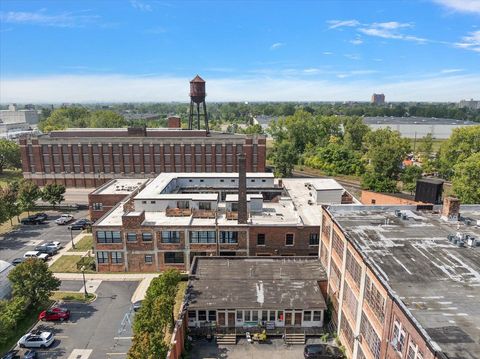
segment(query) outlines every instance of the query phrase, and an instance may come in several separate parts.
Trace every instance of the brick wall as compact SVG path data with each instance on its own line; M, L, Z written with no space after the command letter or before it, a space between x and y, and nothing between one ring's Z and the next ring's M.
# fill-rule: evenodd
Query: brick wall
M404 198L399 197L392 195L382 193L378 193L370 191L362 190L361 195L361 200L362 204L367 205L413 205L422 204L422 202L418 202Z

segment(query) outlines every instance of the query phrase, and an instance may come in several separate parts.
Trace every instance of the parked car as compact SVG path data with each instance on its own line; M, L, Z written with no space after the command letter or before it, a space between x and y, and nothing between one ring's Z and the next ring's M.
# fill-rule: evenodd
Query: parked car
M142 302L142 300L140 300L133 303L133 310L136 312L140 310Z
M16 359L20 358L17 350L12 350L8 352L0 359Z
M34 250L39 252L47 254L48 256L52 256L56 254L58 252L56 248L47 246L45 245L39 245L34 248Z
M51 346L54 341L54 336L52 332L42 331L38 332L31 332L21 337L17 344L22 348L47 348Z
M37 359L37 353L33 350L27 350L24 354L23 359Z
M40 219L44 221L46 221L48 219L48 215L45 213L37 213L36 215L38 219Z
M39 315L39 320L44 321L61 321L68 320L70 317L70 310L69 310L65 308L57 307L53 307L53 308L46 310L42 311Z
M45 261L48 259L48 255L44 253L42 253L38 251L27 251L24 255L23 257L26 259L33 258L41 259Z
M42 216L45 214L33 214L35 215L31 215L21 220L21 223L25 225L27 225L34 224L32 225L42 224L46 219L46 217Z
M92 224L92 222L87 219L80 219L76 221L69 227L69 228L73 230L83 230L90 227Z
M339 348L326 344L310 344L305 346L304 351L304 358L309 359L340 359L345 357L342 352Z
M25 258L16 258L11 262L13 266L15 266L25 261Z
M44 244L44 245L48 247L52 247L58 250L62 248L63 247L61 243L57 241L50 241L52 242L48 242Z
M62 214L59 218L55 220L55 223L60 225L64 225L67 224L73 220L75 218L72 215L68 214Z

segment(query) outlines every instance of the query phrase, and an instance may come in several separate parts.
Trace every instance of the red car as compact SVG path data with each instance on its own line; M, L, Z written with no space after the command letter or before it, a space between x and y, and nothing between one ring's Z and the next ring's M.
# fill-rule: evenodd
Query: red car
M55 307L41 312L39 316L39 320L46 321L61 321L68 320L70 317L70 310L69 310L65 308Z

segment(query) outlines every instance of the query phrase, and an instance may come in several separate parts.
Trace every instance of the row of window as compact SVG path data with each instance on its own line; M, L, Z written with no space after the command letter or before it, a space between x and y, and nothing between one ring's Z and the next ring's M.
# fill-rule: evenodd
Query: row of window
M216 243L216 231L192 231L190 234L190 243L199 243L203 244ZM119 231L96 231L97 243L122 243L121 236ZM151 242L153 239L153 232L142 232L140 235L135 232L126 232L126 242L136 242L140 237L143 242ZM161 231L161 239L162 243L180 243L180 231ZM238 232L234 231L220 231L220 243L233 244L238 243ZM319 244L319 237L318 233L311 233L309 237L309 245L315 246ZM285 246L294 246L294 234L288 232L285 236ZM257 234L257 246L266 246L266 234Z
M403 352L407 335L407 334L401 323L397 320L395 320L394 323L391 341L390 343L396 352L397 351L401 356ZM416 343L410 339L408 346L407 355L407 359L423 359L423 354Z
M96 253L98 264L106 264L110 263L115 264L120 264L124 263L123 252L117 251L107 252L109 251L97 251ZM164 263L169 264L184 264L184 252L164 252ZM144 260L145 264L152 264L154 261L154 255L148 254L150 255L144 255Z
M245 322L262 322L271 321L284 322L284 310L236 310L236 322L240 323ZM188 320L199 321L208 321L212 322L217 321L217 314L215 310L197 310L199 311L192 310L188 311ZM303 322L320 322L322 319L322 315L321 311L303 311Z

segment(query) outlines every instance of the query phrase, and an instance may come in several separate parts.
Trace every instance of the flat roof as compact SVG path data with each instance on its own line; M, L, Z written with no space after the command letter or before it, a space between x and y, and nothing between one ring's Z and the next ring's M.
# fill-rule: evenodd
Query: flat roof
M354 241L373 265L382 279L389 285L395 296L399 298L431 339L435 343L451 358L477 358L480 351L480 246L460 248L448 240L447 236L458 232L469 234L480 240L480 227L459 222L451 223L441 219L440 214L427 211L403 210L409 220L403 220L395 215L395 206L385 206L380 209L362 207L358 210L350 209L342 209L339 205L328 209L350 239ZM461 206L461 213L463 217L480 218L480 206Z
M313 257L196 257L190 278L191 292L189 308L194 309L216 308L221 309L263 309L327 309L326 304L317 282L327 279L325 270L318 259Z
M128 194L133 192L139 187L148 181L148 179L141 179L133 178L131 179L114 179L110 181L93 191L92 194Z
M225 198L225 202L238 202L238 194L227 194ZM262 194L247 194L247 201L249 201L252 199L263 199L263 198Z
M336 180L328 178L314 178L309 181L309 182L317 191L324 190L344 190L343 186L340 185Z
M478 123L472 121L464 120L451 119L430 117L418 117L414 116L408 117L384 116L368 116L363 118L363 122L366 124L374 124L395 125L399 124L418 125L459 125L457 126L466 125L478 125Z

